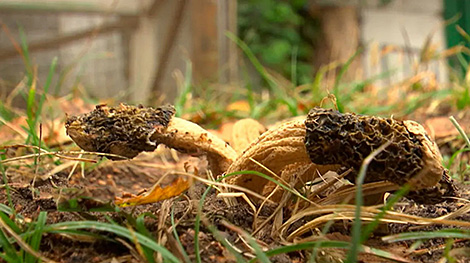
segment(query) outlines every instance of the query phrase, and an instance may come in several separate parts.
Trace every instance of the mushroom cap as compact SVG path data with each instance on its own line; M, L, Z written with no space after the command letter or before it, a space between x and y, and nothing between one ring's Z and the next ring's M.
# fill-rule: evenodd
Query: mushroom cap
M92 112L77 116L68 117L66 121L66 129L67 133L79 147L87 151L110 153L131 158L135 157L139 153L143 151L153 151L158 146L158 142L148 140L154 133L166 128L171 119L175 113L174 106L168 105L156 108L139 106L132 106L121 104L116 107L109 107L106 105L97 105Z
M369 116L363 116L350 113L341 113L333 110L318 108L314 108L309 113L305 122L306 128L305 147L313 163L322 165L331 164L339 164L348 168L353 168L355 172L352 179L356 176L365 158L382 145L388 142L392 143L374 158L368 167L365 182L371 182L385 180L401 185L410 183L414 191L435 186L445 174L445 170L441 163L442 157L436 144L430 140L423 127L418 123L411 121L398 121L391 118L384 118Z

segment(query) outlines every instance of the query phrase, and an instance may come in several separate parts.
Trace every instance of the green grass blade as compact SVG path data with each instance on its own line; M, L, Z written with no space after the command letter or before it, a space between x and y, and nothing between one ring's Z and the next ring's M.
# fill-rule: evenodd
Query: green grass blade
M43 92L38 103L38 105L36 111L36 115L34 121L34 126L35 128L37 124L42 111L43 105L47 96L55 71L57 64L57 57L54 57L51 64L46 81Z
M0 163L0 171L2 174L3 184L4 182L5 187L5 191L7 198L9 207L10 207L12 214L15 214L15 211L13 202L11 196L11 191L10 186L8 182L8 178L7 178L5 169L4 165ZM5 155L0 155L0 159L4 159L5 157Z
M362 164L356 179L356 199L355 218L353 223L352 232L352 242L350 250L347 256L346 262L351 263L356 263L359 251L359 247L361 244L362 234L361 227L361 223L362 223L360 219L361 215L361 209L363 204L362 193L362 186L364 182L367 170L370 163L377 155L390 145L390 142L387 142L375 150L365 158Z
M17 250L15 248L10 242L4 232L2 228L0 231L0 248L4 251L1 251L5 254L3 254L7 259L8 262L16 263L17 262L21 262L21 259L19 255Z
M346 249L350 247L350 243L345 241L325 240L314 241L306 242L290 245L283 246L266 251L265 254L266 256L271 257L276 255L288 253L316 248L329 248ZM361 245L359 245L357 249L361 252L365 252L376 256L395 261L410 262L405 259L400 257L383 250L373 248ZM259 259L255 258L251 260L250 259L249 263L254 263Z
M270 75L253 53L249 47L239 38L231 32L227 32L226 36L235 43L236 43L238 47L242 50L247 57L266 83L267 83L270 90L277 99L278 97L278 101L286 105L293 116L298 115L296 101L292 97L287 95L284 89L280 88L277 83Z
M350 247L350 242L340 241L318 240L320 241L316 241L306 242L290 245L282 246L266 251L265 253L269 258L276 255L288 253L310 249L315 248L342 248L346 249ZM251 260L250 259L249 263L254 263L258 260L255 258Z
M298 50L298 46L295 46L292 51L291 66L291 81L294 87L297 86L297 66Z
M197 263L201 263L200 248L200 246L198 236L199 235L201 219L202 209L204 205L204 202L208 194L212 188L212 187L213 186L209 185L202 195L197 208L198 208L197 213L195 219L194 227L195 233L194 244L196 257L196 261ZM219 182L228 177L233 175L229 174L231 175L227 175L219 177L216 181Z
M470 239L470 231L461 229L445 229L443 230L438 230L430 232L416 232L402 233L394 235L387 236L382 238L383 241L391 243L396 242L412 240L421 240L437 238L453 238L466 239Z
M186 63L185 79L183 87L183 89L178 97L175 102L176 116L179 117L184 113L184 107L186 103L188 96L192 91L192 64L190 60L187 60Z
M463 55L462 53L457 53L456 56L461 65L463 69L468 69L469 65L467 61Z
M88 238L93 238L97 240L105 240L109 242L116 242L116 240L112 239L96 233L92 233L87 231L68 229L62 229L57 231L53 230L51 231L47 231L47 233L60 234L64 234L74 236L82 236ZM32 234L30 231L29 233L25 233L20 236L25 237Z
M39 251L40 243L42 238L43 232L44 227L46 223L47 213L45 212L40 212L40 213L37 220L35 224L34 230L29 243L30 247L35 251ZM37 262L38 259L34 256L30 254L25 252L26 253L25 258L25 263L32 263Z
M154 239L153 235L148 230L145 226L145 216L147 215L154 216L148 213L144 213L144 214L139 215L136 220L136 228L137 232L149 238ZM149 248L144 246L145 247L142 247L143 252L147 261L147 263L155 263L154 255L153 251Z
M27 39L23 29L20 25L19 27L20 44L23 54L23 58L25 65L27 75L29 80L28 81L28 85L30 85L32 80L33 70L28 48Z
M261 76L268 84L268 85L272 90L273 91L277 91L278 87L274 80L271 78L266 70L247 45L237 36L230 32L226 32L226 36L235 43L237 44L237 45L244 53Z
M255 252L256 255L259 262L264 263L270 263L269 257L267 255L261 248L254 238L249 235L248 233L244 232L243 233L248 242Z
M195 218L194 229L194 246L196 258L196 263L201 263L200 246L199 240L198 235L199 237L201 219L202 209L203 208L205 199L207 195L212 188L210 185L206 190L201 197L200 201L199 201L197 213Z
M35 85L31 85L29 91L28 90L27 103L27 118L26 120L28 125L28 129L25 130L28 134L27 144L28 142L29 144L29 140L33 139L33 144L36 145L37 136L35 124L35 110L36 90Z
M0 212L0 219L9 227L16 233L19 234L22 232L21 230L15 223L6 213L2 212Z
M374 218L372 222L368 224L362 232L361 242L365 242L380 223L380 219L386 214L386 212L392 209L393 205L399 201L401 197L405 196L409 191L410 190L410 186L409 185L405 185L405 186L396 191L393 196L389 199L385 205L381 210Z
M14 210L8 206L4 204L0 203L0 212L2 212L8 215L12 215L14 214Z
M343 106L340 94L339 88L340 82L344 74L349 68L352 63L356 57L362 53L362 48L359 48L346 62L340 69L336 77L335 82L333 89L333 94L335 95L338 109L339 112L344 112L344 106Z
M172 253L162 246L157 243L152 239L145 236L140 233L132 231L126 228L121 226L108 223L99 222L93 221L74 221L72 222L63 222L49 225L44 228L44 232L53 232L51 231L59 232L62 230L70 230L89 229L93 229L113 233L119 236L124 237L130 240L136 240L142 245L148 247L154 251L160 253L166 262L171 262L178 263L180 262Z
M224 238L219 232L219 231L215 226L211 225L207 226L207 227L209 230L217 240L218 241L234 256L237 262L238 263L242 263L246 262L246 261L241 254L232 247Z
M20 259L8 256L9 255L0 254L0 258L4 260L5 262L12 263L16 263L20 262Z
M464 149L457 150L457 151L453 153L446 166L446 168L450 170L450 169L452 166L454 162L458 155L460 155L462 153L466 152L470 152L470 148L462 148Z
M449 118L452 123L456 128L465 141L468 149L469 148L470 150L470 140L463 129L459 124L456 119L453 116L449 117Z
M174 216L175 206L176 202L174 202L172 206L170 217L171 222L172 226L172 232L178 245L179 249L180 250L185 262L187 263L191 263L189 256L184 248L179 236L177 232L175 220Z

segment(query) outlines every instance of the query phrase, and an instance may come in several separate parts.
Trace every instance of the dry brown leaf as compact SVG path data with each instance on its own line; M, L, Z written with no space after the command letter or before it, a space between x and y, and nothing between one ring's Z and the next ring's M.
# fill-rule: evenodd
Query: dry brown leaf
M458 131L450 121L448 117L433 117L435 118L426 119L425 124L426 129L430 135L436 139L440 139L459 135ZM470 124L468 121L460 120L459 119L459 123L466 131L469 127L470 129Z
M154 185L154 186L148 193L141 195L133 195L130 197L120 198L122 197L115 197L115 204L119 206L132 206L153 203L171 198L179 195L188 189L190 185L190 180L184 179L180 177L175 180L169 185L163 188L158 185Z

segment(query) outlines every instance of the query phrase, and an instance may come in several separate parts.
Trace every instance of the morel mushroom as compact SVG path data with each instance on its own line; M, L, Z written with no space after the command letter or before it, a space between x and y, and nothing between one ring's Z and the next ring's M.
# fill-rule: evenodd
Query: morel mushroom
M368 167L365 182L371 182L385 180L401 185L407 183L411 185L413 191L407 196L421 203L434 203L442 201L444 196L455 196L455 189L451 181L441 163L442 159L436 144L430 140L423 127L414 121L398 121L391 118L385 118L355 115L350 113L342 114L336 111L319 108L314 108L309 113L305 122L297 120L289 122L269 130L259 137L229 168L227 173L243 170L250 170L263 171L262 167L254 163L251 159L256 160L276 174L280 174L284 167L290 163L297 162L304 162L309 159L316 164L319 170L327 170L336 167L353 168L352 172L348 179L354 180L365 158L382 145L389 142L389 146L375 157ZM254 191L261 191L267 180L254 175L239 175L228 180L232 183L246 187Z
M169 105L156 108L137 106L139 107L122 104L116 107L109 107L105 105L99 105L90 113L67 118L66 125L67 134L76 142L78 146L87 151L110 153L132 158L142 151L153 151L160 143L182 152L192 154L206 154L211 168L216 173L223 173L235 159L238 155L228 144L196 124L174 116L175 112L174 107Z

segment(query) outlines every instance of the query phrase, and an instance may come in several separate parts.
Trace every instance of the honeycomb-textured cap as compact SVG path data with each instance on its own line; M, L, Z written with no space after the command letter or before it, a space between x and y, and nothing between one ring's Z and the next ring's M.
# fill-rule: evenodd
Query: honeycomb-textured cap
M369 165L365 181L370 182L385 180L401 185L409 182L415 191L421 189L435 186L441 179L445 170L441 164L442 158L435 143L431 141L422 126L415 122L408 121L404 122L395 120L391 118L384 118L369 116L362 116L350 113L343 114L333 110L318 108L314 108L309 113L305 123L306 129L305 146L313 163L322 165L329 164L339 164L347 168L354 168L352 179L354 180L365 158L382 145L388 142L392 143L386 149L378 154Z
M174 106L168 105L156 108L121 104L113 108L106 105L98 105L92 112L77 116L68 117L66 121L67 134L83 149L87 151L110 153L132 158L142 151L152 151L158 146L158 142L153 142L149 140L150 136L154 133L166 128L175 112Z

